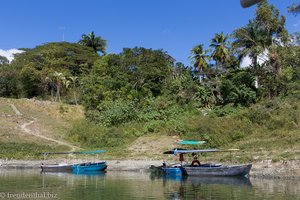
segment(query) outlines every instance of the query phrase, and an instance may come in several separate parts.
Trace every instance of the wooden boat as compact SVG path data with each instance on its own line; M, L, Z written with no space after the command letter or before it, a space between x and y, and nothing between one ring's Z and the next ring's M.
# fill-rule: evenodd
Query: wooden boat
M219 152L224 152L224 150L213 149L191 150L177 149L176 149L169 151L163 153L165 154L171 154L175 155L179 154L180 159L181 163L180 166L166 166L164 163L161 167L161 169L165 174L169 173L170 174L174 171L173 175L176 174L185 175L192 176L244 176L248 175L251 169L252 165L251 163L247 164L233 165L211 164L200 164L199 160L194 160L191 165L185 164L181 161L183 161L183 154L192 153L192 154L196 153ZM230 152L233 150L226 150L226 152ZM179 172L180 169L181 173L181 174Z
M197 166L184 166L182 170L183 174L186 174L190 176L244 176L248 175L252 166L252 164L242 164L240 165L222 165L215 167L201 166L203 165Z
M42 162L41 168L42 172L72 172L72 165L74 164L50 164L44 165Z
M72 171L76 173L84 172L99 171L104 171L107 167L107 166L106 162L98 162L94 163L87 163L77 164L72 166Z
M64 163L60 164L46 164L42 163L41 168L42 172L72 172L91 171L98 171L105 170L107 167L106 162L93 162L95 163L88 162L84 162L82 163L78 163L68 164ZM73 154L97 154L107 152L104 150L94 150L96 151L76 152L48 152L42 153L44 156L44 160L47 155L60 154L70 155Z

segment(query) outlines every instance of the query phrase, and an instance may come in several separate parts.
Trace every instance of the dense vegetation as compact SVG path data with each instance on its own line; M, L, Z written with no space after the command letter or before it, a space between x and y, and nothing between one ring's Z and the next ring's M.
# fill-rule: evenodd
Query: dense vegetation
M265 145L264 140L269 137L282 138L292 145L299 141L299 137L293 137L294 130L299 128L299 106L297 102L300 98L300 59L299 34L289 35L285 27L285 17L279 14L278 9L264 1L258 5L255 17L246 25L236 30L231 34L218 33L212 38L210 47L206 50L202 44L197 45L191 49L192 66L187 66L174 60L166 51L147 49L142 47L126 48L119 54L106 54L106 41L92 33L83 36L78 44L64 42L43 44L32 49L22 49L26 52L17 55L13 63L8 63L4 58L0 58L0 96L4 97L49 99L68 103L81 104L85 107L87 120L77 122L69 134L70 139L88 148L105 147L121 147L129 143L138 137L148 134L156 134L179 135L183 138L207 140L210 147L224 147L234 142L240 148L253 148ZM248 55L252 62L249 68L239 68L239 62ZM256 138L246 145L238 141L252 136ZM258 62L259 57L268 57L262 62ZM286 138L295 138L291 142Z

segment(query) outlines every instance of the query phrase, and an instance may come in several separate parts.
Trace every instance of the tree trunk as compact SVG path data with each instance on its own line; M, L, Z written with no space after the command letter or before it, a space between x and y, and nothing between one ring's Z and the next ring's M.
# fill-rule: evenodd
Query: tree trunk
M255 84L258 89L260 86L260 80L258 66L258 56L253 56L252 59L252 63L255 76L256 82Z
M78 106L77 101L75 88L75 83L73 86L73 93L76 106L77 104Z
M60 85L56 85L57 90L56 91L56 95L55 100L56 102L58 98L59 102L61 102L60 93Z

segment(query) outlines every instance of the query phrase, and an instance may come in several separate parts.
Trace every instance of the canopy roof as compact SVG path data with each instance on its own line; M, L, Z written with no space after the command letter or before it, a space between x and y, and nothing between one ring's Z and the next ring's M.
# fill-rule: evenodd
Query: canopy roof
M197 145L204 144L207 142L205 141L201 141L187 140L182 140L178 142L177 143L177 144L188 145Z
M179 154L196 153L200 153L217 152L226 152L237 151L240 149L230 149L226 150L212 149L203 149L193 150L189 150L177 148L177 149L172 150L164 152L163 154L171 154L175 155Z

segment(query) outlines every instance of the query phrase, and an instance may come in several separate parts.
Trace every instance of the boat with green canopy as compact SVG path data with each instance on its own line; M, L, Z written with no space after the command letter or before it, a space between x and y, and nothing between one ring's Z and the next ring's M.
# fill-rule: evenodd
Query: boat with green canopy
M231 165L216 164L208 163L202 164L198 159L198 155L196 154L202 153L225 152L239 151L236 149L221 150L217 149L198 149L194 150L178 149L174 149L169 151L164 152L164 154L179 155L180 164L168 166L164 163L161 167L164 173L173 175L177 175L182 176L180 175L197 176L247 176L251 170L252 164L250 163L247 164ZM184 154L192 154L194 158L191 164L185 163L184 160Z

